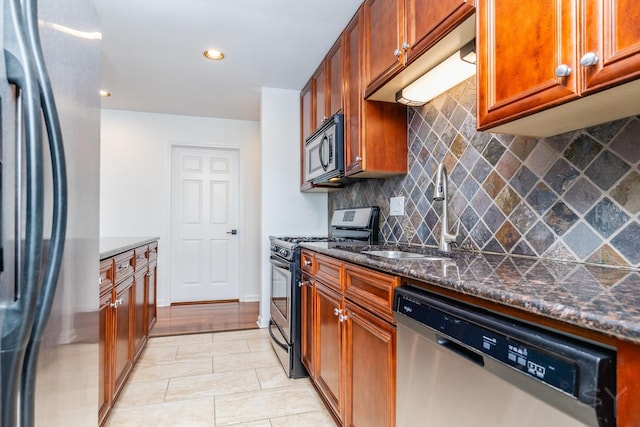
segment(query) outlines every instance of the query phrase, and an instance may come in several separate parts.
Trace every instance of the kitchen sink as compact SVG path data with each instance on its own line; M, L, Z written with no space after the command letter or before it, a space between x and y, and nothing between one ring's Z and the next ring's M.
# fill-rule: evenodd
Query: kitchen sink
M434 261L449 260L450 258L445 257L433 256L425 254L410 252L403 251L399 250L374 250L370 251L363 251L360 253L364 254L386 258L391 259L417 259Z

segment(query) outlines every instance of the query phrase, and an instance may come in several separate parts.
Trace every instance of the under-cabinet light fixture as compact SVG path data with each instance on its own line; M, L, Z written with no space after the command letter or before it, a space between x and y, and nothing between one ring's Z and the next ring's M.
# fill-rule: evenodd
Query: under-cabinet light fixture
M472 40L448 58L427 72L422 76L406 87L396 93L396 102L411 106L419 106L425 104L437 96L445 92L470 77L476 74L476 65L475 40Z

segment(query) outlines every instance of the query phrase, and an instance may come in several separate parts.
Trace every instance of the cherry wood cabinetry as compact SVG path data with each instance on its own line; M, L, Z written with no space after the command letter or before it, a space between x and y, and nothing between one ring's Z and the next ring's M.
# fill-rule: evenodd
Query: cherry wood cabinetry
M301 341L301 359L309 374L313 378L315 378L315 366L314 362L315 358L315 335L314 331L315 319L315 310L314 306L315 296L315 280L310 276L303 272L301 283L301 318L307 321L302 322Z
M346 395L351 397L347 402L345 409L345 426L386 427L395 425L396 367L396 325L382 319L347 299L345 303L345 318L346 388Z
M99 397L98 414L99 423L102 424L112 404L111 379L111 367L112 369L111 355L109 349L113 347L110 325L112 321L111 317L113 312L111 310L114 268L113 259L100 261L99 292L99 368L99 386L98 393Z
M315 382L318 388L338 419L343 419L345 401L344 394L344 383L343 330L340 318L343 308L341 295L317 280L315 298L316 322L316 357L314 362L315 368Z
M479 7L478 56L478 128L540 136L551 135L639 113L640 107L635 101L640 93L640 83L634 82L626 87L609 92L594 93L640 78L640 28L637 24L637 14L629 13L637 7L629 0L583 0L579 2L564 0L541 0L533 5L520 2L503 2L488 0L482 2ZM539 112L543 112L525 120L513 121ZM548 110L562 104L562 109Z
M100 426L104 423L110 410L127 379L148 338L149 331L156 318L157 241L102 260L100 264L99 287L100 291L99 310L99 392L98 418Z
M118 395L133 365L134 357L134 345L132 331L133 325L135 297L134 276L129 276L120 283L117 284L113 291L113 295L112 304L114 305L113 316L114 339L113 344L113 391L114 397Z
M303 281L302 288L302 343L303 361L323 398L343 426L395 426L395 397L396 327L391 314L391 305L383 295L393 294L393 288L399 284L399 278L346 263L328 256L303 250L302 255Z
M365 0L364 5L364 49L366 98L370 96L439 41L464 20L472 16L475 11L475 0Z
M345 176L364 178L382 177L406 173L407 169L407 124L406 109L404 105L364 100L365 83L363 43L364 31L364 6L362 6L344 30L344 42L346 58L345 135Z

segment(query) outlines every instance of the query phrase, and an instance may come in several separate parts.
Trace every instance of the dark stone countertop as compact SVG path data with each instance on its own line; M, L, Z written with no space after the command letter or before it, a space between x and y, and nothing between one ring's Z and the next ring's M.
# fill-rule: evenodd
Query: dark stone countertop
M159 237L101 237L99 242L100 260L102 260L119 254L143 245L151 243L159 240Z
M496 303L640 344L640 270L616 268L547 260L469 252L454 253L451 260L437 261L423 259L401 260L383 258L359 253L363 250L400 249L434 255L440 255L436 248L380 245L376 246L348 247L335 243L301 243L302 247L346 261L403 277L424 282Z

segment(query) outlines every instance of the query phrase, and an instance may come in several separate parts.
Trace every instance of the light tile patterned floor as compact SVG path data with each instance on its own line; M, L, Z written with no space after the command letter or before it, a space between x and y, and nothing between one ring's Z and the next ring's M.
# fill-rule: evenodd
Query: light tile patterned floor
M308 379L288 379L270 345L268 332L264 329L252 330L150 338L146 347L129 378L106 423L106 427L145 426L186 426L303 427L335 427L334 422Z

